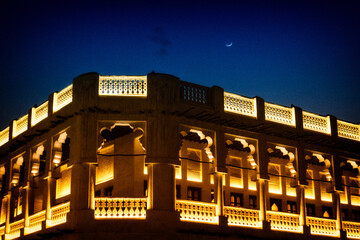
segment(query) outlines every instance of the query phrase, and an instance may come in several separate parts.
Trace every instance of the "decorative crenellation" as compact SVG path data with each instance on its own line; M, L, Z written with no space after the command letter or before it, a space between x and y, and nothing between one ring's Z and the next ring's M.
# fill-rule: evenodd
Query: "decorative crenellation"
M295 232L302 233L302 228L299 223L299 215L290 213L271 211L267 211L266 214L266 218L270 223L271 229L274 230L280 231Z
M295 126L295 109L274 104L266 102L265 103L265 120L271 121L292 126Z
M126 218L141 219L145 219L146 217L147 202L147 198L95 198L95 219L112 218Z
M344 121L338 120L337 121L338 136L354 140L360 141L360 125L352 124Z
M249 98L234 94L226 92L224 92L224 111L232 112L235 113L248 116L255 117L257 116L256 99L254 98Z
M48 117L48 101L45 102L39 106L35 108L32 108L32 111L31 126L37 125L36 124L45 119Z
M315 114L309 112L303 111L303 125L304 129L320 132L320 133L331 134L330 121L330 117L328 116L326 117Z
M218 222L218 218L216 215L216 204L212 203L207 203L194 201L184 200L176 200L176 205L175 209L180 212L180 220L185 221L201 222L217 224Z
M99 81L99 95L102 96L137 96L135 97L142 96L147 96L147 76L100 76Z
M228 218L228 225L239 226L249 227L256 228L262 228L262 223L259 219L259 210L240 208L241 207L236 207L224 206L224 216Z
M15 137L26 131L28 128L28 115L26 115L20 118L21 119L15 120L13 122L13 134L12 132L13 137Z
M187 82L181 81L180 88L180 93L182 100L184 100L188 102L199 104L209 104L209 89L210 88L199 85Z
M58 111L64 107L72 102L73 96L73 86L72 84L70 85L58 93L54 93L53 106L53 112L57 112Z
M311 234L316 235L323 235L328 236L339 237L340 235L339 229L338 231L336 228L336 220L330 219L321 218L311 217L307 217L306 220L306 225L310 227L310 230Z

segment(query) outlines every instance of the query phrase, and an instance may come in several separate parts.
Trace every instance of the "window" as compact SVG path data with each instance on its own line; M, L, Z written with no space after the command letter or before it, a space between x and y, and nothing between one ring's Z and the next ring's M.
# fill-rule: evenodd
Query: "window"
M282 206L281 199L278 199L270 198L270 206L272 211L282 211Z
M146 180L144 180L144 187L143 185L144 192L144 196L146 196L147 198L148 194L148 181Z
M176 185L176 198L179 199L181 198L181 186L180 185Z
M187 198L188 200L201 201L201 188L192 187L188 187L187 192Z
M45 171L46 165L46 151L44 150L42 154L41 156L40 154L40 161L39 172L42 173Z
M201 158L201 151L199 150L188 150L188 159L192 159L187 161L187 180L192 181L200 182L202 181L201 166L201 162L200 164Z
M113 186L111 186L104 189L104 196L107 197L111 197L112 195L113 190Z
M346 209L342 209L342 220L348 220L348 210Z
M297 213L297 206L296 202L292 201L287 201L287 212L290 213Z
M280 174L281 176L280 166L279 164L275 164L269 163L268 169L269 177L269 193L280 194L282 194L281 183L281 179Z
M68 136L63 144L62 142L62 148L61 163L62 163L68 160L70 155L70 139Z
M333 214L332 207L328 207L324 206L322 208L323 217L328 218L332 218L333 216Z
M352 214L352 220L358 222L360 222L360 211L354 211L353 209Z
M112 195L113 190L113 186L109 186L109 187L95 191L95 197L111 197Z
M249 208L252 209L256 209L257 207L257 197L253 195L249 195Z
M247 171L248 177L248 188L249 190L253 190L255 191L257 190L256 181L252 181L252 176L256 175L256 172L253 170L249 170Z
M306 204L306 210L307 216L315 216L315 205L313 204Z
M231 192L230 195L230 202L231 206L242 207L243 205L243 195L238 193L235 193Z

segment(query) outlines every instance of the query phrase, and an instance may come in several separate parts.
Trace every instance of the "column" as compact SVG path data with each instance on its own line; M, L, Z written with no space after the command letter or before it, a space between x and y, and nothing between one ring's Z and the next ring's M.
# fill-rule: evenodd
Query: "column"
M178 212L175 209L176 190L175 165L180 165L179 156L179 151L180 141L178 127L178 123L176 119L170 116L158 115L157 117L148 121L146 139L147 144L146 148L147 154L145 161L148 166L148 207L146 219L152 222L157 222L170 227L172 223L175 226L180 217Z
M269 161L267 153L266 143L266 139L265 136L261 136L258 140L258 160L257 181L257 185L259 200L260 219L258 220L262 221L262 225L264 230L266 231L270 231L270 222L266 221L266 217L267 201L266 197L267 195L267 181L269 180L268 171L268 165Z
M71 176L70 213L68 213L68 224L69 228L86 229L90 222L94 220L94 195L95 171L97 160L97 126L97 121L95 116L90 113L85 113L75 116L69 132L71 140L70 145L70 158L68 164L71 169Z

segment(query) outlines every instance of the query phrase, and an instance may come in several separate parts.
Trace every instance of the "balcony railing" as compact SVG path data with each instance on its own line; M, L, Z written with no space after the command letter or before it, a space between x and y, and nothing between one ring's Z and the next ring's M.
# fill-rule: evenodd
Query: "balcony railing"
M255 117L257 116L256 103L256 99L247 98L242 96L226 92L224 92L224 110L226 111L235 113L248 116Z
M25 228L24 233L25 235L30 234L35 232L43 230L42 229L42 222L45 221L46 217L46 210L44 210L29 216L29 227Z
M33 108L32 111L31 126L33 126L40 122L41 121L48 117L48 101L46 101L46 102L36 108Z
M147 76L100 76L99 81L99 96L133 96L137 97L142 96L147 96Z
M313 217L308 217L307 216L306 221L307 226L310 226L310 230L311 234L316 235L322 235L329 236L338 237L340 234L339 230L336 230L336 220L330 219L319 218Z
M21 229L24 228L24 219L22 219L20 220L10 224L10 232L8 236L7 235L6 239L13 239L19 237L20 237L21 233Z
M26 115L15 121L13 123L13 137L15 137L26 131L28 128L28 115Z
M126 218L141 219L145 219L146 217L147 202L147 198L95 198L95 219L112 218Z
M303 125L304 129L320 132L320 133L331 134L330 121L329 115L328 117L326 117L322 116L308 112L303 111Z
M262 223L259 219L259 210L248 209L236 207L225 206L224 209L224 216L228 218L228 225L233 226L239 226L257 228L262 228Z
M266 214L267 221L269 221L272 230L282 231L293 232L302 233L302 228L299 224L299 216L300 215L296 214L287 213L283 212L267 211Z
M53 106L53 112L57 112L58 111L64 107L72 102L73 96L73 86L72 84L70 85L58 93L54 93Z
M70 202L66 202L66 203L61 204L51 208L51 221L49 222L49 226L55 226L66 222L67 220L67 214L70 210Z
M199 104L209 104L209 89L210 88L199 85L187 82L181 81L180 87L180 91L181 99L188 102Z
M9 127L6 128L0 132L0 146L1 146L8 142L9 140Z
M283 124L293 126L295 126L295 112L294 108L291 108L278 105L265 102L265 120L266 120Z
M218 216L216 216L216 204L212 203L199 202L195 201L183 200L177 200L176 203L176 210L180 212L180 220L184 221L188 221L199 222L217 224L218 222Z
M347 238L352 239L360 239L360 223L356 222L343 221L342 223L343 225L343 230L346 231Z
M354 140L360 141L360 125L358 125L342 121L338 120L337 119L338 136Z

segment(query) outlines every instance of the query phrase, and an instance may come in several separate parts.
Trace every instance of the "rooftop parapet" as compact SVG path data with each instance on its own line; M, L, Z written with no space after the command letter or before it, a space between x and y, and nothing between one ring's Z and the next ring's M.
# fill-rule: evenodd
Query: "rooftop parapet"
M49 114L54 114L72 104L74 96L73 84L71 84L59 92L52 94L50 98L39 106L31 108L29 113L18 119L11 122L10 126L0 131L0 146L4 145L12 139L16 138L49 117ZM226 113L247 117L258 118L259 111L265 112L265 121L272 122L293 127L298 127L296 121L295 107L287 107L267 102L264 103L264 110L257 106L257 98L251 98L227 92L223 92L223 97L222 110ZM99 98L108 96L117 97L136 97L147 98L149 94L148 85L148 76L124 76L110 75L108 76L99 76L97 82L97 94ZM334 135L331 129L337 129L336 137L344 138L356 141L360 141L360 124L355 124L340 120L335 119L336 126L331 126L330 116L323 116L305 111L301 111L303 123L302 129L328 135ZM187 82L180 81L179 90L180 101L191 104L206 105L210 106L220 103L215 103L211 92L212 88L207 87Z

